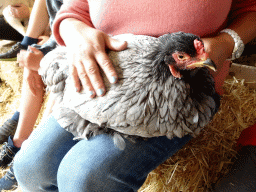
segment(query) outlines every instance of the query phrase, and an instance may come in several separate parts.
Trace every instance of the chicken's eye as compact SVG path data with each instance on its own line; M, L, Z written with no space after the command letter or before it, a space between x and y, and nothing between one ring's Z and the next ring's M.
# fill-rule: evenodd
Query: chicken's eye
M185 58L185 56L183 55L178 55L179 60L184 60Z

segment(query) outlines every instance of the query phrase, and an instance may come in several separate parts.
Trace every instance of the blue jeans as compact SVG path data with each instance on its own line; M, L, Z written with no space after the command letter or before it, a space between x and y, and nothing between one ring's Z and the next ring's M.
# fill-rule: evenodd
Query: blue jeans
M166 160L186 144L191 138L191 136L186 136L182 138L174 138L170 140L165 137L161 137L151 138L147 140L140 140L135 143L126 140L126 147L123 151L115 147L111 136L105 134L94 137L88 140L73 141L74 136L62 128L52 116L47 121L40 125L31 135L27 141L25 141L21 149L15 157L14 166L14 172L19 184L23 190L27 192L48 191L75 192L129 192L136 191L141 187L149 173Z

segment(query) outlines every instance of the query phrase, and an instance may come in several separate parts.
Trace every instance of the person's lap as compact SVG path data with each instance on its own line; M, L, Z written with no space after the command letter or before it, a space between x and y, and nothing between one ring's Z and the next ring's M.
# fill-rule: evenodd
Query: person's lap
M73 135L62 128L60 126L52 116L47 121L35 130L24 144L21 150L16 156L14 166L14 171L18 181L25 191L40 191L37 186L47 191L83 191L129 191L138 190L145 180L148 173L154 169L177 151L186 143L191 139L191 136L186 136L181 139L177 138L170 140L165 137L158 137L145 140L139 140L134 143L126 140L126 147L123 151L114 146L112 137L108 135L99 135L88 140L74 141ZM25 188L29 185L29 189Z

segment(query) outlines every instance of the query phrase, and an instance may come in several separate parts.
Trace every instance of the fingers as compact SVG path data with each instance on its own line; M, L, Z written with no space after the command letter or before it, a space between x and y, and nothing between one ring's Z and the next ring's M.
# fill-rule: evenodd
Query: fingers
M78 75L82 85L90 95L90 97L92 97L96 95L99 96L103 96L105 93L105 88L103 80L100 72L100 68L102 69L108 78L111 83L115 83L117 80L117 75L113 66L104 49L95 49L92 55L88 53L84 55L84 59L80 62L76 64L76 68L78 72Z
M70 72L72 75L72 79L77 90L77 91L81 91L81 84L85 90L89 93L90 97L94 97L95 95L99 96L103 96L105 93L105 88L102 76L100 70L102 70L108 79L110 83L117 83L118 77L114 67L106 52L106 48L117 51L125 50L128 44L125 42L121 42L108 36L106 34L93 31L91 38L85 38L85 44L80 44L80 48L76 47L77 52L74 52L72 60L72 64L70 68Z
M23 59L23 55L25 54L21 52L22 51L24 50L21 50L20 53L17 54L17 62L19 63L19 67L24 68L25 66Z
M91 58L90 60L87 60L85 68L84 74L82 74L82 80L81 78L81 74L79 74L79 76L81 80L83 86L88 86L90 92L94 90L95 91L94 94L96 94L98 96L103 96L105 93L105 88L100 72L99 68L95 60ZM83 78L90 81L90 84L89 82L85 84L82 82L85 82Z
M96 52L95 58L97 62L106 75L110 83L112 83L112 84L117 82L118 77L114 67L113 66L111 61L108 56L105 52L98 52L97 54ZM99 75L97 74L95 73L95 75ZM92 72L91 73L92 75Z
M99 64L105 73L110 83L116 83L118 78L115 70L113 66L111 61L105 51L106 50L100 50L102 51L97 54L96 52L96 59ZM127 42L123 42L112 38L105 34L105 43L107 48L114 51L121 51L127 48Z
M102 96L105 92L104 85L102 80L100 74L97 64L91 60L86 60L86 65L85 65L81 62L76 63L76 66L72 65L70 68L70 73L72 77L72 79L77 91L80 92L81 90L81 86L83 86L83 87L88 95L88 96L92 98L97 94L97 96Z
M32 53L35 53L36 54L40 52L37 48L30 46L28 46L28 51Z
M70 68L69 68L72 80L77 92L80 92L81 90L81 85L79 77L77 71L76 67L73 65L71 65Z
M112 38L105 34L106 35L105 40L106 38L106 45L110 50L117 51L121 51L126 49L127 47L127 42L123 41L115 40L117 39Z
M42 52L34 47L29 46L28 50L21 50L19 54L17 54L17 60L19 64L20 67L25 67L31 70L38 71L38 70L40 66L40 62L41 60L44 56Z
M33 95L36 96L37 94L37 92L38 90L43 88L43 83L41 77L37 72L33 71L29 70L31 71L28 70L28 73L26 79L30 90Z
M10 13L13 17L18 18L19 14L18 16L18 10L19 6L11 6L10 5L9 10Z
M94 46L94 50L93 54L95 55L88 56L89 58L85 64L85 69L88 76L94 89L96 92L97 96L101 96L105 94L105 88L104 83L100 74L99 66L101 68L107 77L110 83L116 83L118 79L118 77L114 67L113 66L111 61L105 51L106 47L112 50L119 51L126 49L127 45L127 43L126 42L122 42L112 38L105 34L103 34L104 42L104 46L100 40L99 44Z
M26 60L25 59L27 56L28 55L26 50L21 50L17 55L17 60L18 62L20 67L22 68L26 67Z
M35 97L36 95L36 87L35 89L36 86L35 85L34 78L30 76L28 76L26 80L27 80L27 83L31 92Z

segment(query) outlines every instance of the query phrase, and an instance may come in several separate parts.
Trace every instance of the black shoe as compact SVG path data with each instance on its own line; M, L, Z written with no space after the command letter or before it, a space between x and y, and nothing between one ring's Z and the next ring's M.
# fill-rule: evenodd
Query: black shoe
M11 136L10 138L9 136L8 141L3 144L1 149L0 150L0 167L3 169L5 169L12 161L17 152L21 149L14 146Z
M3 142L7 142L8 138L10 135L14 135L15 132L18 124L18 122L11 119L8 119L0 128L0 143L2 144Z
M13 190L17 188L18 186L18 184L14 174L12 164L9 170L8 169L5 175L0 179L0 191L5 190Z
M0 60L3 61L15 61L17 59L17 55L20 51L21 49L25 49L24 48L19 41L18 43L17 43L11 47L11 49L5 53L1 54L0 55Z

